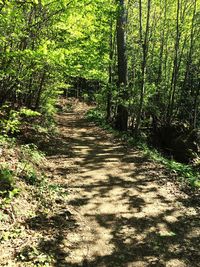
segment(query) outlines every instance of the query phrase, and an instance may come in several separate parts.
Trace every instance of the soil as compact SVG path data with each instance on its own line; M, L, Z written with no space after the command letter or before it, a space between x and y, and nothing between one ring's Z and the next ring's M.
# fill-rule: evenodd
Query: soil
M108 133L85 119L85 113L89 107L85 104L78 102L74 102L72 111L58 113L56 119L60 134L55 136L40 148L46 153L46 161L43 168L46 174L50 191L40 190L39 194L33 190L30 196L24 195L24 201L16 200L15 206L19 208L14 214L12 232L18 228L19 233L0 243L0 266L48 266L69 267L82 266L107 267L111 266L132 267L160 266L173 267L195 267L200 266L200 233L199 208L193 198L180 190L162 166L147 159L139 150L127 147Z

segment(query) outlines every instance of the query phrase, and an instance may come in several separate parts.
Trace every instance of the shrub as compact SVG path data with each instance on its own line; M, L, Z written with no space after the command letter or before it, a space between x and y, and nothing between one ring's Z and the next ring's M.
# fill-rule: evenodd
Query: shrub
M1 194L6 193L9 191L13 190L14 186L14 176L13 171L12 171L7 168L2 168L4 169L0 169L0 190Z

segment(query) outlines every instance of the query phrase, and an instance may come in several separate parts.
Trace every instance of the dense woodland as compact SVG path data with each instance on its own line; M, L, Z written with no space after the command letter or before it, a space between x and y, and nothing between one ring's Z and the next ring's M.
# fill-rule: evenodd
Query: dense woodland
M6 201L18 195L19 191L15 185L15 176L22 177L31 185L36 185L39 175L37 169L44 155L37 150L45 147L48 138L43 136L57 135L54 117L58 112L69 111L71 107L69 103L64 106L65 101L76 98L92 107L86 116L104 128L111 129L130 144L147 150L151 157L169 167L172 172L190 179L190 185L199 187L200 117L200 0L64 0L0 0L0 156L5 157L0 164L0 207L5 211ZM52 145L52 152L57 145L58 141L49 141ZM11 218L14 218L12 207L9 207ZM18 160L13 163L13 158L20 156ZM77 266L79 265L60 265L53 266ZM9 150L14 145L14 152ZM38 265L33 266L51 266L53 265ZM15 164L19 160L19 166Z
M200 21L199 8L200 4L198 0L185 1L181 0L173 1L113 1L109 0L83 1L38 1L1 1L0 5L1 51L0 102L2 109L7 102L12 108L17 109L24 107L47 114L52 114L57 97L64 92L68 96L73 95L97 102L109 122L120 131L130 130L136 137L144 128L153 134L153 142L170 150L175 145L182 155L181 147L185 146L190 150L198 152L197 141L199 134L191 130L199 128L199 72L200 64L199 27ZM178 157L183 161L191 160L192 156ZM179 139L172 144L171 139Z

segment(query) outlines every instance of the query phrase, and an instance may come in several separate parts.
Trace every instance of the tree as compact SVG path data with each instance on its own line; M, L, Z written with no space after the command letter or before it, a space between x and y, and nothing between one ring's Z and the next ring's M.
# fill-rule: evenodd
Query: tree
M140 41L142 48L142 59L141 68L140 87L140 99L137 116L135 128L136 133L137 133L140 127L141 122L141 118L143 110L144 99L145 89L146 69L147 65L147 57L149 45L149 39L148 41L149 33L150 14L151 4L151 0L148 0L147 7L147 8L146 29L144 35L144 41L143 38L142 19L142 2L143 1L139 0L139 13L140 29L139 28L140 35Z
M116 120L115 124L117 129L121 131L126 131L127 129L128 117L128 112L126 107L124 103L128 96L127 95L126 87L127 85L127 65L126 44L126 9L124 0L119 0L118 14L117 19L117 45L118 67L118 87L120 99L120 102L117 107L117 113Z

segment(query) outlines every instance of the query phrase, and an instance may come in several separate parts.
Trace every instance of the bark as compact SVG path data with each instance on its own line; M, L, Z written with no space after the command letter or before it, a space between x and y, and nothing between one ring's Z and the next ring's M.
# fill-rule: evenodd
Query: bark
M145 92L145 88L146 70L147 58L148 52L149 32L150 16L151 4L151 0L148 0L147 14L146 27L144 38L144 42L143 40L142 27L142 4L141 0L139 2L139 11L140 31L140 41L142 45L142 58L141 71L140 90L140 99L138 112L136 122L135 130L136 134L138 133L141 123L141 118L143 110L144 98Z
M120 93L120 97L122 101L122 102L126 100L127 98L126 85L127 87L127 66L126 45L126 14L125 1L123 0L119 0L119 12L117 20L117 44L118 66L118 86ZM127 109L123 103L120 103L117 107L117 112L115 124L116 128L121 131L127 131L128 119L128 113Z
M165 0L164 3L164 23L163 28L161 34L160 50L159 59L159 65L158 70L157 83L158 89L159 87L159 86L162 80L162 75L163 59L164 48L165 34L165 30L167 14L167 1ZM159 95L159 92L158 93Z
M176 27L176 37L174 51L174 56L173 69L171 83L169 97L168 109L167 114L167 123L170 124L172 120L174 106L175 96L177 84L179 68L178 59L179 52L180 46L179 48L181 34L180 31L179 19L180 13L180 0L178 0L177 4L177 8Z
M45 80L46 73L45 69L42 74L39 87L37 96L35 106L36 111L39 107L40 102L41 98L42 91Z
M113 80L112 78L113 74L113 62L114 50L113 43L114 45L113 34L113 21L111 17L110 26L110 42L109 44L110 48L109 55L109 78L108 83L107 100L107 109L106 120L109 121L110 121L111 117L111 108L112 94L111 87Z

